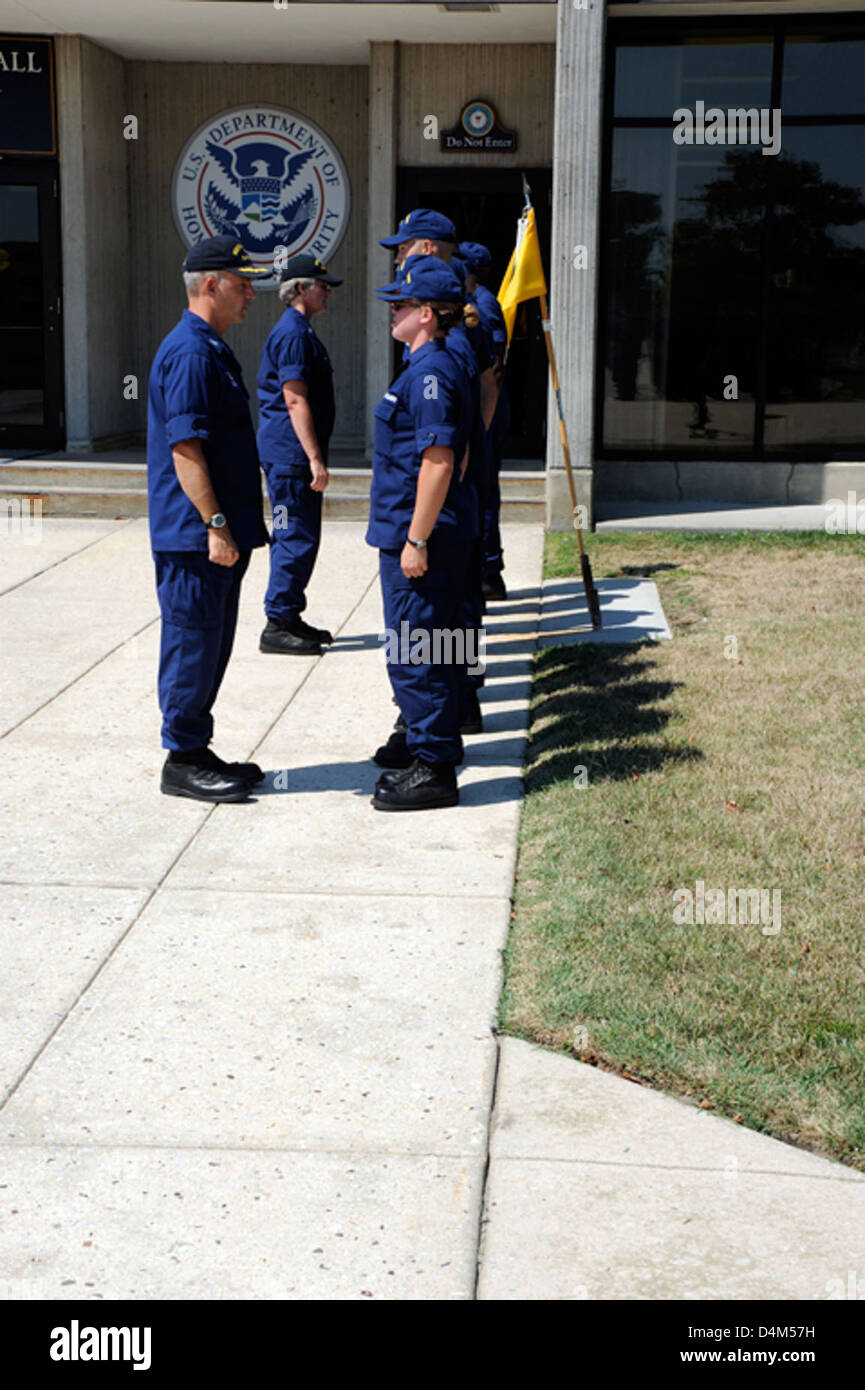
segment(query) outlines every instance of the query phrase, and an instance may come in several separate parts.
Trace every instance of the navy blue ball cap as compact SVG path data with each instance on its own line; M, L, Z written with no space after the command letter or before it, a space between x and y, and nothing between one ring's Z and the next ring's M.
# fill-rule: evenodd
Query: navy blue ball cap
M309 253L299 253L290 259L280 271L280 280L283 282L290 279L310 279L319 280L328 285L335 286L341 285L343 281L329 273L326 265Z
M464 287L466 275L469 270L468 262L458 254L453 254L448 263L450 267L455 273Z
M225 270L246 277L273 275L271 267L256 267L241 242L231 235L224 235L201 240L190 249L182 266L183 271L196 272Z
M376 291L379 298L393 302L404 300L432 301L462 303L465 297L463 288L457 276L446 262L436 256L410 256L402 268L402 273L390 284Z
M423 255L419 252L407 258L395 271L394 280L388 284L377 288L375 292L380 298L390 294L401 286L408 269L416 262L423 261L436 258Z
M420 238L426 238L436 241L446 241L456 243L457 239L455 226L449 218L431 209L415 209L402 219L396 233L380 241L380 245L390 248Z
M481 243L467 241L459 244L458 249L458 254L467 264L469 271L472 272L490 265L492 258L489 249Z

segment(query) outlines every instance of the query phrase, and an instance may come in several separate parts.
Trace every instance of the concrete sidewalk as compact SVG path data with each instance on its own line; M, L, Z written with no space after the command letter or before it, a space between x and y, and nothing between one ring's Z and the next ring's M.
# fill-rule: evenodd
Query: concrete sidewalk
M484 735L468 741L458 809L403 816L377 815L368 802L378 772L368 757L394 720L383 660L376 562L355 522L328 525L312 589L309 617L338 633L334 649L315 661L259 655L266 558L258 552L245 583L238 640L216 713L218 751L227 758L255 756L271 773L253 804L214 807L162 797L155 681L158 625L145 522L45 520L39 545L6 537L0 594L3 641L4 896L0 1043L0 1296L16 1299L706 1299L859 1297L865 1288L865 1177L593 1068L493 1032L513 888L530 658L539 631L541 527L506 527L510 601L490 607ZM550 601L557 614L579 608L557 585Z
M383 661L377 563L358 523L329 525L311 593L310 618L339 634L333 648L317 661L263 655L257 649L267 558L259 550L246 579L236 650L216 709L217 749L226 758L254 755L271 773L254 804L214 807L162 797L155 680L158 625L145 523L46 521L39 546L6 538L2 606L5 919L0 1020L0 1291L13 1298L314 1298L471 1299L475 1291L482 1194L497 1053L492 1029L510 914L530 662L537 622L542 536L538 526L507 528L510 600L490 614L484 735L469 744L458 809L385 817L368 804L378 772L369 756L395 718Z
M503 1038L491 1137L478 1297L487 1300L791 1300L862 1299L865 1294L865 1174L755 1132L685 1102L520 1040Z
M813 530L824 531L836 514L829 503L762 504L743 505L711 501L653 502L644 501L626 502L599 502L596 526L597 532L658 530L669 531L773 531L782 530L805 531Z

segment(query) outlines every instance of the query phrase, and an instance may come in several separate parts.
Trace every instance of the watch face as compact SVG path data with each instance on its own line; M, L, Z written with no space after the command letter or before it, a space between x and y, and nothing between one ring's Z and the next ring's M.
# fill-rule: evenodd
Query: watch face
M216 513L211 517L209 525L215 529L220 529L224 528L226 524L226 520L224 515L220 513Z

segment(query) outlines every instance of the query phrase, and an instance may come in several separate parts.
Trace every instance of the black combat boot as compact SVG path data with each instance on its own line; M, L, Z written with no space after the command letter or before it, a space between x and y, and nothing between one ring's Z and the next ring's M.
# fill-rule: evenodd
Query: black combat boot
M427 764L416 758L407 770L393 774L384 774L377 784L372 803L375 809L386 811L406 811L450 807L459 804L459 794L454 765L450 763Z

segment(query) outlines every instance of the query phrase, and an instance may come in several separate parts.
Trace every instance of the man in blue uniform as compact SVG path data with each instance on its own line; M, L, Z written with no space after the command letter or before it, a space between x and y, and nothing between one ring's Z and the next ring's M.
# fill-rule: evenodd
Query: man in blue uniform
M395 268L401 267L410 255L434 255L448 262L456 248L457 234L453 222L445 216L431 209L415 209L401 220L396 233L380 240L379 244L394 251Z
M507 348L507 331L504 317L497 299L485 284L491 265L491 254L486 246L474 242L462 242L457 251L467 267L466 287L468 300L476 306L481 324L486 332L493 372L499 385L497 404L488 432L488 465L486 499L483 529L483 595L485 599L505 599L507 594L502 574L504 564L500 528L500 472L506 434L510 421L509 401L503 383L504 362Z
M433 255L449 263L457 248L457 236L455 226L451 220L434 209L414 209L402 219L395 233L380 240L379 245L395 251L394 265L398 269L403 268L410 257L416 255ZM484 427L488 428L495 411L498 387L490 359L479 337L475 337L470 346L474 349L479 380L480 406ZM448 349L455 353L465 350L465 329L458 329L453 338L448 334Z
M255 437L240 366L222 336L230 325L242 321L255 295L252 278L270 271L255 268L242 245L229 235L203 240L189 251L183 268L189 306L156 353L149 380L147 456L150 534L162 622L158 687L163 746L170 751L162 771L161 790L167 794L214 802L244 801L263 774L253 763L225 763L209 747L213 732L211 712L232 650L241 582L253 549L267 542Z
M270 579L264 602L267 623L260 639L260 651L286 654L321 655L321 644L332 642L329 631L311 626L300 616L306 606L305 591L311 577L320 544L323 493L328 483L327 459L335 412L332 371L327 351L315 333L310 319L326 310L331 290L343 282L329 273L326 266L311 254L298 254L282 269L279 295L286 309L265 343L257 382L260 408L258 448L266 478L274 519L270 558Z
M404 721L409 766L381 775L372 804L385 811L414 810L456 805L459 798L454 768L461 756L460 720L463 682L454 641L460 634L468 544L477 525L473 495L459 474L468 439L468 399L461 372L445 345L444 335L460 314L462 292L455 275L435 257L416 258L405 275L377 293L393 303L392 335L408 348L408 363L375 409L375 431L368 543L379 548L389 678Z

